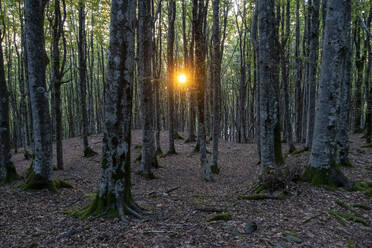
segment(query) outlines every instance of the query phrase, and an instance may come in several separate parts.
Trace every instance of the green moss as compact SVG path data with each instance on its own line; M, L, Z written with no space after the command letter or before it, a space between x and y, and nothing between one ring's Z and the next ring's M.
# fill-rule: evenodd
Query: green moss
M359 153L364 154L366 153L365 150L359 149L355 150Z
M287 236L289 235L290 236L297 237L298 238L299 237L297 233L293 230L287 230L283 233Z
M88 193L84 194L86 197L94 198L98 195L95 193Z
M218 214L211 217L207 219L207 222L216 221L220 220L227 221L231 220L232 218L230 214L226 212L220 214Z
M63 214L69 214L73 215L73 214L81 209L79 206L74 206L72 207L71 207L62 211Z
M39 246L39 244L37 243L32 243L32 244L27 247L30 248L38 248Z
M49 181L34 172L32 168L28 170L28 174L24 182L25 183L20 184L19 187L27 191L32 191L36 190L47 189L51 191L52 192L56 193L58 189L63 188L72 188L74 187L70 184L64 181L59 179L55 179L51 181Z
M282 193L278 195L277 198L279 200L285 200L286 198L285 194L283 193Z
M98 153L93 150L92 148L88 147L84 150L84 157L88 158L91 157L96 156Z
M209 168L211 168L211 172L218 175L220 172L220 170L218 166L217 165L213 165Z
M336 165L336 166L340 167L344 167L355 168L354 164L348 159L344 160L341 161L341 162Z
M134 149L140 149L138 150L142 149L142 145L136 145L135 144Z
M359 217L361 217L361 214L359 213L350 206L343 202L338 200L336 200L335 203L341 207L352 212L354 214Z
M335 216L337 220L338 218L339 217L349 221L357 223L360 223L367 227L371 226L370 225L368 222L361 217L352 216L351 214L341 212L337 211L330 210L329 213L334 216ZM346 226L346 222L344 225ZM338 217L336 217L337 215Z
M358 181L354 183L352 189L351 187L351 191L358 191L363 192L366 196L371 197L372 195L372 182L362 181Z
M347 239L346 244L347 242L347 247L350 248L355 248L356 247L351 239Z
M365 210L367 210L368 211L372 209L368 206L363 204L355 204L352 206Z
M74 216L81 219L84 219L90 216L100 216L110 218L117 218L119 217L119 213L116 207L116 199L114 195L112 194L107 194L107 195L103 197L99 197L97 194L93 201L85 207L76 211L71 211L70 213Z
M2 185L10 183L21 178L16 171L16 169L13 163L12 162L8 162L6 165L6 174L5 178L4 178L0 181L0 185Z
M318 168L306 167L301 176L301 179L310 183L315 186L320 187L324 187L327 189L335 190L338 187L347 187L349 188L351 184L348 180L339 169L332 166L331 168L327 169L323 168L319 169Z
M337 221L344 226L346 226L346 223L343 219L338 213L338 212L331 210L329 210L328 213L333 216L334 216Z
M368 143L368 144L362 146L362 148L372 148L372 143Z
M268 199L268 196L265 194L252 194L250 195L241 195L240 194L239 199L246 200L257 200Z

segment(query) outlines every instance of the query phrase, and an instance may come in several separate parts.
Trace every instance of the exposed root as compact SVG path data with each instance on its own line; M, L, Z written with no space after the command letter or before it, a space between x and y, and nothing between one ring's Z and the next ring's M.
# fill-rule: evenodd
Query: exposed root
M140 170L136 172L136 174L148 180L152 180L157 178L155 176L152 172L148 173L144 172Z
M126 202L122 204L118 204L117 200L114 194L107 194L101 198L97 195L93 201L85 207L74 212L72 212L72 215L80 219L84 219L90 216L97 217L115 218L119 218L125 221L124 215L131 215L137 218L141 218L142 216L141 212L137 208L133 202L133 201ZM119 208L118 205L122 205Z
M98 155L99 154L92 149L93 148L87 147L84 151L84 157L88 158L91 157Z
M217 164L213 165L211 165L210 168L212 173L218 175L220 172L220 170Z
M288 153L288 155L296 155L307 151L311 151L310 150L308 147L304 147L304 148L299 150L295 150L291 152Z
M184 139L178 132L174 132L174 139L177 140L184 140Z
M56 193L58 189L65 188L72 188L74 187L70 184L62 180L58 179L51 180L51 181L47 180L34 172L31 167L31 171L29 168L28 173L24 183L22 183L19 187L27 191L31 191L38 190L47 189L52 192Z
M324 186L331 189L332 188L342 187L351 188L352 184L346 177L338 168L332 167L327 169L323 168L319 169L318 168L306 167L304 171L301 176L303 180L308 182L315 186Z

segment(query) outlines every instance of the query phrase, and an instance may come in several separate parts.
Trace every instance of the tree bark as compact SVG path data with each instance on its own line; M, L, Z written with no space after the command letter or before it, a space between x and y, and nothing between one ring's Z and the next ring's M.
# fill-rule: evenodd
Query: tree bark
M335 186L349 186L348 180L336 166L336 138L338 117L337 108L337 99L340 87L343 83L345 79L345 70L348 65L347 58L350 54L348 42L350 38L350 27L349 23L351 12L351 1L327 0L327 15L324 27L324 35L322 59L319 89L316 113L315 118L314 137L309 164L303 175L304 179L309 181L315 185L321 185L325 184Z

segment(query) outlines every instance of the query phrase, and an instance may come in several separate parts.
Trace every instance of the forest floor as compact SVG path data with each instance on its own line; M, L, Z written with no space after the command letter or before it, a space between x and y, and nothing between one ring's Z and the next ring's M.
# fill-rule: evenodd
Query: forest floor
M256 146L252 144L237 144L221 140L219 164L221 171L218 176L214 176L215 182L207 183L202 180L198 153L191 153L195 144L186 144L181 140L177 140L176 147L178 154L159 159L161 168L153 171L157 179L148 181L134 173L139 167L138 161L132 164L132 192L138 204L152 211L151 215L146 216L142 219L129 218L129 225L124 225L119 220L91 217L83 221L63 212L74 206L86 206L92 199L92 193L96 193L100 176L100 155L90 158L82 158L82 141L78 137L64 141L65 171L55 171L55 177L68 181L73 185L74 189L62 189L56 195L47 191L26 192L17 187L21 181L0 187L0 247L29 247L33 242L45 247L248 247L372 247L372 228L362 224L347 220L338 220L328 212L333 210L358 216L372 225L372 210L357 208L355 204L372 207L372 199L360 192L351 192L341 189L334 191L313 187L305 182L292 183L287 190L288 194L284 200L267 199L263 200L240 200L239 195L247 193L258 172ZM344 173L352 180L372 181L372 148L363 148L360 136L353 135L350 141L350 156L355 168L343 168ZM308 160L309 151L287 157L286 163L293 166L305 166ZM20 152L12 157L18 171L23 177L31 162L24 160L23 152ZM141 136L140 131L133 131L132 161L138 156L140 149L134 147L140 144ZM101 154L102 139L100 135L90 136L90 143L94 150ZM229 212L231 220L206 221L217 213L209 210ZM167 137L167 133L161 132L162 146L165 152ZM249 226L252 221L256 223L258 228L255 232L249 233ZM340 201L352 207L351 211L340 206L335 201Z

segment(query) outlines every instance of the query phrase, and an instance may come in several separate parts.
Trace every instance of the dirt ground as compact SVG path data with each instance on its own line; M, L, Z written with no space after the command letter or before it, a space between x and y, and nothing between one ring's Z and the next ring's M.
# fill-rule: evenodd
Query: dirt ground
M328 213L330 209L351 214L356 214L339 206L335 201L339 200L349 205L362 204L372 208L372 200L361 192L351 192L341 189L334 191L311 187L308 183L299 182L289 186L288 194L284 200L240 200L239 195L247 193L258 172L256 146L252 144L238 144L221 141L219 163L221 171L213 183L203 182L201 174L199 154L192 152L194 144L186 144L181 140L176 141L177 155L158 159L162 168L153 171L157 179L148 181L133 173L139 168L139 162L132 163L132 191L136 202L153 213L141 219L129 218L129 225L124 225L119 220L91 217L82 221L62 212L74 206L86 206L92 199L92 193L96 193L100 175L100 155L87 159L82 157L82 142L80 137L64 141L64 171L55 171L55 177L68 181L73 185L74 189L62 189L56 195L47 191L25 192L17 187L22 180L0 187L0 247L30 247L34 242L44 247L248 247L372 247L372 228L359 223L345 220L345 226ZM350 157L356 167L343 169L344 173L352 180L372 181L372 148L361 148L362 142L359 136L352 136L350 146ZM12 157L18 171L23 177L31 162L24 160L22 151ZM309 156L308 152L287 157L286 163L292 166L305 166ZM206 222L209 217L216 215L212 210L228 212L231 216L231 220ZM138 156L139 150L134 147L140 144L141 135L139 131L133 131L132 161ZM372 224L372 210L352 207L367 223ZM100 135L90 136L90 143L94 150L101 154L102 139ZM244 229L253 220L257 225L257 230L250 234ZM166 150L167 132L161 133L162 149Z

